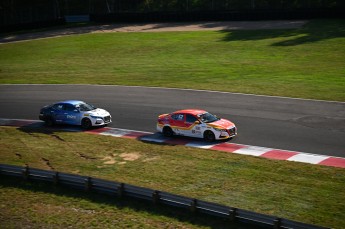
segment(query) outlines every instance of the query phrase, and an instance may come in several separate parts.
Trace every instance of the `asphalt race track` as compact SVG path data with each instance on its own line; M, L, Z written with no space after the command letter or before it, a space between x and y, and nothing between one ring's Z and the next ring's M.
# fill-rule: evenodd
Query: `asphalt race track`
M69 99L76 99L85 101L107 110L112 114L113 122L109 127L155 132L156 119L159 114L172 112L179 109L192 108L204 109L221 117L229 119L237 125L239 135L230 141L235 143L281 149L341 157L345 157L345 103L319 101L248 95L216 92L157 88L113 86L74 85L0 85L0 118L19 119L38 119L39 109L43 106L58 101Z

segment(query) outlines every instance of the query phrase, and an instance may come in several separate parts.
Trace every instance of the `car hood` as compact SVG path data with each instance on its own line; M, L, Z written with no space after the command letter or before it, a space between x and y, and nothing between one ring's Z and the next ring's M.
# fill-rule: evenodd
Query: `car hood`
M233 123L230 121L226 119L220 119L220 120L207 124L210 125L210 126L222 129L227 129L231 128L235 126L234 123Z
M102 117L111 115L109 113L109 112L103 109L97 108L97 109L90 111L84 113L85 116L85 114L89 115Z

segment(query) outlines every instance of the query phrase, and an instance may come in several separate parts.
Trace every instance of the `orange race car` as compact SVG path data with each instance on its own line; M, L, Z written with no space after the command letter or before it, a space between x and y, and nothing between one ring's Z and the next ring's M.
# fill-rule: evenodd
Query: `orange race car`
M192 137L203 138L207 141L211 142L215 140L226 139L230 139L237 135L237 129L234 123L230 121L225 119L221 119L216 116L211 114L204 110L194 109L188 109L184 110L180 110L169 114L165 114L159 115L157 125L157 130L163 134L168 137L175 135L179 135Z

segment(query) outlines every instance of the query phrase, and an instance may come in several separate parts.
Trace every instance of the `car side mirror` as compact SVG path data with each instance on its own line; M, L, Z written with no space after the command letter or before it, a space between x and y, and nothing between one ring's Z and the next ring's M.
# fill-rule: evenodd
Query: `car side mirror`
M74 110L75 113L79 113L79 110L77 109Z
M197 124L201 124L202 123L198 120L193 123Z

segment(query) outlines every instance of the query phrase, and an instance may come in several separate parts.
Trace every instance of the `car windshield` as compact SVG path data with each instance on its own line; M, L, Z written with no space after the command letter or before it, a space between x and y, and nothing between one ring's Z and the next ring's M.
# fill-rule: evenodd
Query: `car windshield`
M199 115L200 120L205 123L210 123L216 121L217 121L220 119L218 118L214 115L211 114L207 112L208 113L206 113Z
M78 111L90 111L95 109L97 108L92 105L85 103L81 103L75 106L80 110Z

